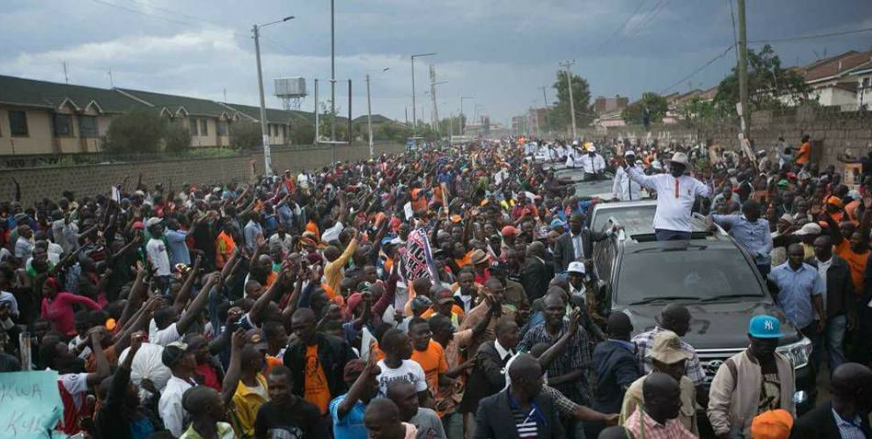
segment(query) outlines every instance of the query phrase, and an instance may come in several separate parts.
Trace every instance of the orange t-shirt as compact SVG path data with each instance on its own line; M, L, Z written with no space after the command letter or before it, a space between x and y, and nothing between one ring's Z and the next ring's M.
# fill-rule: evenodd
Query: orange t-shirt
M319 228L318 227L313 221L309 221L305 227L305 231L314 233L316 236L317 240L315 241L320 242L321 237Z
M859 295L863 293L864 281L864 274L866 269L866 265L869 258L870 252L868 251L859 254L853 251L850 247L850 243L848 239L843 239L839 245L835 246L835 253L846 261L850 270L855 289L855 293Z
M808 162L810 157L810 145L807 141L801 145L795 162L799 164L804 164Z
M455 303L452 307L452 314L456 316L460 319L462 319L464 315L464 312L462 308ZM432 307L423 312L420 317L424 319L429 319L435 312Z
M322 414L326 414L328 405L331 399L331 395L329 389L325 373L318 359L318 348L316 344L312 346L307 346L306 355L306 365L304 373L304 399L312 403L317 406Z
M424 351L419 351L414 348L410 359L419 364L424 371L427 383L430 390L431 394L436 395L439 387L439 375L448 371L448 366L444 351L440 344L431 339L429 343L428 348Z
M283 359L279 357L274 357L266 354L266 366L263 373L266 377L274 367L279 365L283 365Z

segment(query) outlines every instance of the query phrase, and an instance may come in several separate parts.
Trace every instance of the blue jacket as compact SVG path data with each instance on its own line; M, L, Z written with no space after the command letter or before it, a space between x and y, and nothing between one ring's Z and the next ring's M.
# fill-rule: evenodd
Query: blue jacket
M593 355L594 369L597 375L598 388L594 402L593 409L603 413L620 413L625 391L631 384L641 376L640 372L636 363L634 354L629 345L633 343L613 340L607 340L596 345Z

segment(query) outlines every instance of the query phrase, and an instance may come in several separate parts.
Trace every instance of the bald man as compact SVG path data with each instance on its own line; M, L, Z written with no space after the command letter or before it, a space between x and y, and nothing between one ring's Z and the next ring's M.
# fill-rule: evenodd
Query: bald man
M414 425L417 430L417 437L423 439L447 439L441 420L438 415L434 410L419 406L418 394L415 390L414 385L406 381L398 380L391 382L388 386L387 397L393 401L398 407L401 421Z
M233 429L230 424L226 423L226 413L224 404L220 394L213 388L206 386L197 386L189 388L183 395L182 404L185 411L190 415L191 423L187 430L178 439L214 438L223 439L231 439L236 437Z
M476 423L473 439L486 439L520 437L535 437L539 439L564 439L564 431L560 421L552 398L541 392L544 382L543 371L538 360L529 354L518 354L508 371L512 384L498 393L484 399L480 403L475 417Z
M830 403L823 404L803 415L796 422L791 433L791 438L797 439L806 438L834 439L853 438L872 438L872 429L869 422L869 415L872 410L872 371L866 366L856 363L845 363L834 370L831 380L831 387L832 399Z
M400 413L398 408L394 402L386 398L378 398L371 401L367 406L364 416L364 424L369 434L369 439L412 439L416 437L417 430L414 425L406 423L400 421Z
M678 419L681 407L680 390L679 383L672 377L664 373L655 372L646 377L643 386L643 395L646 403L645 410L636 410L625 422L623 426L629 430L637 437L655 438L660 437L675 439L694 439L698 437L687 430Z

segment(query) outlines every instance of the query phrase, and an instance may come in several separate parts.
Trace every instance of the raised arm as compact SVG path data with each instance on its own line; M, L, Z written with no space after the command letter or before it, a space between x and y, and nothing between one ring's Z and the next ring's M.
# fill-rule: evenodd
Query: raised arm
M194 266L189 272L184 284L179 291L173 305L174 309L177 315L182 312L189 299L195 281L202 265L202 258L199 254L195 260Z
M185 334L190 326L197 318L200 313L204 308L208 301L211 289L215 284L220 273L211 273L197 296L176 324L176 329L179 334ZM192 273L192 277L197 274Z
M229 365L222 384L222 398L226 407L229 407L231 403L241 377L242 370L241 363L242 350L245 343L245 330L239 328L233 333L231 343L231 352Z

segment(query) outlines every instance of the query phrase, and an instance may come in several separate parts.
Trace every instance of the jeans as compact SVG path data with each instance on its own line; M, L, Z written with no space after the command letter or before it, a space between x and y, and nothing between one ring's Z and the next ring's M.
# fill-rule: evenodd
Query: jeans
M800 332L812 342L812 351L810 359L810 364L812 368L813 376L816 377L818 372L820 369L820 363L822 358L821 351L823 339L822 335L818 331L818 321L816 321L804 328L800 329Z
M825 334L826 349L827 353L828 367L831 374L837 367L845 362L843 346L847 325L847 316L844 314L828 319Z
M655 229L656 241L686 240L691 240L691 232L685 232L669 230L661 229Z
M463 414L455 411L455 412L445 414L442 419L443 428L448 439L464 439L463 422Z

